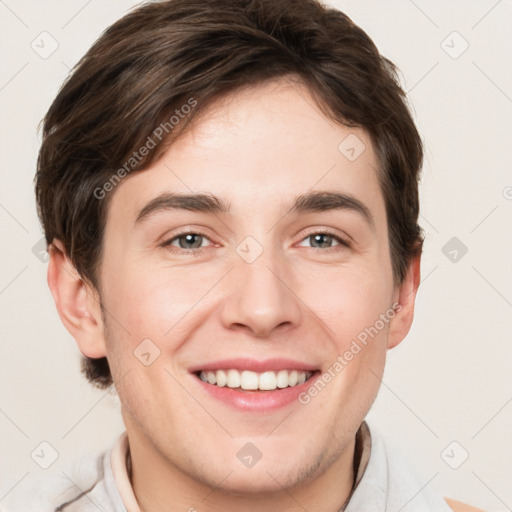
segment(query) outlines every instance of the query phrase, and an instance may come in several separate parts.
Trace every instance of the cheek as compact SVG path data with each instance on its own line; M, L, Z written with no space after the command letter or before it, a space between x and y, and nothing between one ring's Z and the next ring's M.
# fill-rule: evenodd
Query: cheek
M350 345L353 340L377 323L379 334L385 334L387 323L383 326L380 320L389 310L392 290L391 278L376 271L368 268L340 268L323 275L318 275L302 287L301 299L322 321L323 326L330 339L335 340L338 353Z
M111 317L110 325L116 331L116 337L129 338L129 346L136 346L145 338L152 339L158 346L168 345L180 330L196 314L201 311L201 304L209 301L202 299L218 278L216 271L203 269L171 268L160 263L153 265L147 264L127 264L117 267L106 274L105 303Z

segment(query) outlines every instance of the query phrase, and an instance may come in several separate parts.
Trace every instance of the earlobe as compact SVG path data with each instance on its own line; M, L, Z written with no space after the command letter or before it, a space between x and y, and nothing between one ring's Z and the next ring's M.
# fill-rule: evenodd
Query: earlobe
M388 335L388 343L387 348L390 349L398 345L407 335L411 327L414 315L414 309L417 290L420 282L420 263L421 257L417 256L410 262L407 273L402 282L397 288L395 296L395 303L396 305L394 318L390 321Z
M96 290L83 281L67 255L62 243L58 240L54 240L49 249L50 260L49 258L47 280L60 317L64 325L76 341L81 352L92 359L106 356L104 337L104 328L98 294Z

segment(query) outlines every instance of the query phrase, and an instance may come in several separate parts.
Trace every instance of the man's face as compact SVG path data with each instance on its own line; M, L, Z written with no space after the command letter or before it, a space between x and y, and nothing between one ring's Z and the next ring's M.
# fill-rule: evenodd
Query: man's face
M390 261L384 199L378 183L376 155L365 132L335 124L320 113L306 88L282 82L257 86L231 97L228 102L218 103L172 146L155 165L124 180L114 192L108 213L100 278L106 326L106 348L133 454L151 452L178 471L211 486L240 491L276 490L320 474L336 460L341 460L377 394L388 344L389 324L379 329L342 369L332 367L365 329L374 326L383 313L389 312L396 297ZM140 214L151 201L164 194L208 194L229 205L229 212L173 208L164 201ZM244 391L203 382L197 374L206 368L223 383L222 371L229 371L232 386L241 370L257 372L241 375L247 388L254 382L288 386L274 390ZM297 197L322 191L349 197L342 208L292 208ZM306 393L330 368L331 378L314 397ZM291 386L297 379L292 370L314 372L307 383Z

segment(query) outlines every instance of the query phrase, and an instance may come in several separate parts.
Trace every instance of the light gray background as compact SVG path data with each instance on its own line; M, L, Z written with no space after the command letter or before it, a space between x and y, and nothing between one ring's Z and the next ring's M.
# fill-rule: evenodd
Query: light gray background
M348 0L328 2L344 11L372 37L383 54L398 64L427 149L421 189L422 203L421 223L427 232L414 326L408 338L390 353L379 396L367 419L399 444L423 477L444 495L493 511L512 510L512 340L509 332L512 309L512 65L512 4L511 0L436 1L389 0L385 2ZM47 471L59 470L82 455L108 447L123 429L116 397L94 389L79 375L79 351L60 321L46 283L46 266L31 251L42 235L36 216L32 182L40 139L35 130L67 73L104 29L137 3L132 1L28 1L0 0L1 56L0 66L1 158L0 220L3 233L0 272L0 300L2 315L0 424L1 444L0 506L30 487L32 479ZM58 459L46 470L39 467L30 455L45 440L58 452ZM459 248L455 263L452 245L442 249L454 236L469 249L464 256ZM37 54L50 51L53 39L59 46L47 59ZM450 467L461 462L465 450L470 456L457 470ZM455 440L444 456L440 454Z

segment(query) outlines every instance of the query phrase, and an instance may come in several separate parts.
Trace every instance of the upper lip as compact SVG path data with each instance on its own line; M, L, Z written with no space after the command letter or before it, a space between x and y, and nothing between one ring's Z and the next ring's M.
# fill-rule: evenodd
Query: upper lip
M202 364L195 365L188 370L192 373L197 372L202 370L207 371L224 370L228 369L247 370L260 373L266 371L292 370L311 371L319 370L317 366L291 359L281 358L276 358L263 360L259 360L246 358L234 358L230 359L219 360Z

